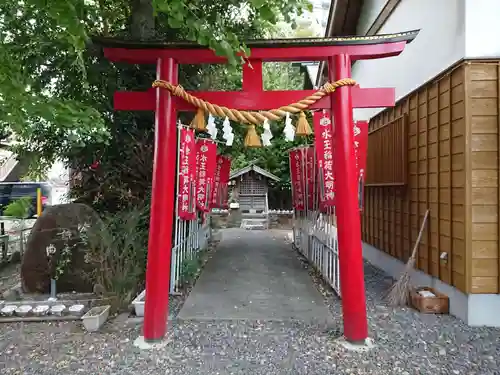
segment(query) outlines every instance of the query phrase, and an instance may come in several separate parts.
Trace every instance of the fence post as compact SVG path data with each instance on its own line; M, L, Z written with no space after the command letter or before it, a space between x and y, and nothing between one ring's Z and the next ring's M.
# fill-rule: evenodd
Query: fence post
M4 222L1 222L0 225L0 233L2 237L1 249L2 255L2 261L5 261L7 258L8 241L9 240L5 241L5 226Z
M20 232L20 243L19 247L20 255L22 258L24 251L24 228L22 228Z

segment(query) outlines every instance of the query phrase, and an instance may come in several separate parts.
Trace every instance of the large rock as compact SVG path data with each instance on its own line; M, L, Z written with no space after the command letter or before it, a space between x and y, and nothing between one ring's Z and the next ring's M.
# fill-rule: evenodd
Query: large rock
M85 256L87 250L84 240L85 236L82 231L103 228L103 223L95 211L87 205L75 203L48 206L35 222L28 239L21 267L21 275L23 290L30 293L48 293L50 289L50 279L56 275L58 268L65 270L57 277L57 292L92 292L94 283L89 276L94 268L94 264L89 263ZM65 261L69 261L66 266L62 266Z

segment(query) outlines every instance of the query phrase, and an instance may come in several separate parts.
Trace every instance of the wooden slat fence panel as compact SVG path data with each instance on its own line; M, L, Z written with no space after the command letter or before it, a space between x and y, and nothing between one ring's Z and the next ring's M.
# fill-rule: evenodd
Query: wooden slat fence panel
M374 129L369 132L368 141L368 149L366 175L366 186L403 186L407 184L407 118L405 114L386 124Z

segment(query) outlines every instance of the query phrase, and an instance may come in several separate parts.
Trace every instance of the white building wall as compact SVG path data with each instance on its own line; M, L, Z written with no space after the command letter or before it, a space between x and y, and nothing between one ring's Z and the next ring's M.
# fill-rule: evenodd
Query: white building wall
M356 35L365 35L384 7L388 0L364 0L360 15L359 20L356 31Z
M477 0L402 0L378 33L383 34L420 29L420 33L413 42L408 45L400 56L377 60L357 61L353 67L353 78L363 87L395 87L397 100L420 86L465 56L465 13L466 1L479 2ZM368 29L377 15L376 12L385 1L377 0L370 0L363 6L362 13L358 30ZM382 110L380 109L358 109L353 113L356 120L367 120ZM500 0L478 0L481 2L493 2L497 1L500 6Z
M66 203L69 203L68 195L70 190L69 187L69 170L62 161L56 161L49 170L47 174L48 182L51 187L51 200L50 204L54 205Z
M500 0L466 0L465 11L466 28L465 47L466 52L465 56L468 58L496 58L500 57L500 4Z
M326 34L325 32L328 19L330 4L330 0L309 0L312 6L312 12L305 11L303 15L296 19L297 24L302 27L308 29L316 35L307 35L312 36L320 37Z

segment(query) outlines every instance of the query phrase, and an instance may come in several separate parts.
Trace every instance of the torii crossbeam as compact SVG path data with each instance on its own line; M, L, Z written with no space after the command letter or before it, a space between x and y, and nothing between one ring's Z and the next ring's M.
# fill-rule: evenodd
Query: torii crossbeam
M353 145L352 108L383 107L395 106L395 92L393 88L366 88L344 86L314 104L310 109L331 109L336 139L335 162L337 204L339 256L344 332L346 339L352 342L363 342L368 336L360 221L358 206L356 169ZM145 315L143 332L145 341L161 340L165 336L168 311L168 289L170 273L175 186L175 182L176 136L177 112L195 110L192 106L164 89L158 88L142 92L115 92L114 110L138 110L155 111L155 144L152 195L146 283ZM259 40L249 41L245 44L250 48L250 55L243 69L242 91L232 92L191 92L197 97L221 106L242 110L263 110L280 107L297 101L315 92L311 90L285 91L263 91L262 63L268 61L328 61L330 81L351 77L351 62L362 59L375 59L399 55L408 43L416 37L418 30L398 34L356 37ZM135 42L98 37L93 37L94 43L104 46L104 54L110 61L137 64L157 64L157 79L167 81L174 85L178 85L178 64L227 63L226 59L203 47L191 42Z

